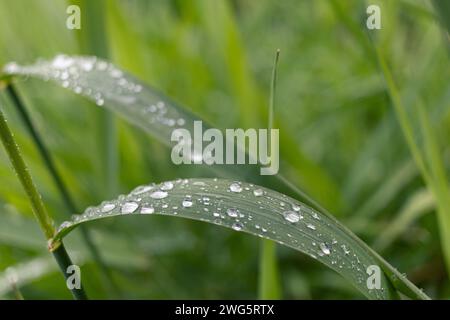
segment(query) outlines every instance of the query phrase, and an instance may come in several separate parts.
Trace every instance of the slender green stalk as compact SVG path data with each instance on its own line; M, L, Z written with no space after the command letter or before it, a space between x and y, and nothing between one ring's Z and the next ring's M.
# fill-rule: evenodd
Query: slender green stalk
M22 100L18 94L13 84L8 83L6 89L21 118L29 132L40 154L44 161L44 163L51 176L60 195L67 209L69 215L81 212L77 208L73 199L61 176L58 171L54 161L42 138L36 128ZM119 290L117 285L114 280L112 273L102 257L98 249L94 243L88 230L84 226L80 230L84 241L94 260L101 270L101 274L105 283L109 289L114 290L117 295Z
M277 73L278 63L280 51L278 48L275 55L274 63L272 71L271 84L270 96L269 105L268 132L269 131L273 128L274 116L274 105L275 97L276 85ZM272 139L268 139L269 144L271 140Z
M60 268L61 269L65 279L67 281L69 274L65 271L67 271L68 266L73 265L72 261L71 261L70 257L64 247L63 243L61 243L58 248L53 251L52 253L58 264ZM80 300L86 300L88 299L81 282L80 283L80 289L71 289L71 291L75 299Z
M115 115L108 111L98 108L93 111L97 124L97 131L98 145L102 150L98 153L99 157L98 162L103 188L104 192L103 197L108 198L116 195L119 190L119 173L120 163L118 145L118 135ZM75 1L71 0L75 4L80 5L85 15L84 21L85 25L82 29L77 32L79 46L83 54L94 55L101 58L107 59L109 55L109 50L107 32L105 25L105 9L107 11L106 0L101 0L93 1L89 0Z
M20 153L18 146L15 141L13 135L8 126L7 121L0 110L0 136L3 143L4 147L7 152L11 162L20 181L29 199L32 206L33 212L41 227L47 240L52 239L56 231L53 220L51 218L48 214L43 204L41 197L36 188L30 174Z
M437 216L444 259L446 263L447 271L450 271L450 210L449 191L445 169L436 145L435 138L428 120L428 117L420 104L418 106L418 111L421 128L424 136L425 146L425 151L422 152L415 140L412 126L401 97L399 90L387 65L379 49L375 48L382 73L398 119L409 148L428 188L432 191L437 203Z
M276 254L276 243L270 240L261 240L261 246L260 251L259 282L258 295L259 299L267 300L274 299L281 299L281 292L277 259Z
M52 219L46 210L40 195L34 183L26 165L22 157L18 146L14 139L13 135L1 110L0 111L0 137L16 173L30 201L33 212L48 242L50 251L52 252L60 267L61 271L65 278L67 275L66 270L72 263L61 241L52 242L56 230ZM82 287L79 289L71 289L73 295L75 299L86 298L86 295Z
M258 295L260 299L280 299L281 295L280 282L276 254L276 245L273 241L267 240L262 240L261 245L259 269L259 282ZM270 132L273 127L274 109L274 103L276 83L277 68L280 50L278 49L276 52L272 74L270 95L269 108L268 131L270 136ZM269 147L270 150L271 139L268 139Z

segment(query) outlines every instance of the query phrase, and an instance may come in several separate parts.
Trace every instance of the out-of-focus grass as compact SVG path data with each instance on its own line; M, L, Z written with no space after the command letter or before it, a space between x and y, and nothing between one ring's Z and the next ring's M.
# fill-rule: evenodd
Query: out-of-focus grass
M105 33L96 36L107 40L110 58L116 63L190 108L220 128L266 127L267 103L273 53L277 47L283 52L278 74L276 126L280 128L281 168L295 184L305 190L370 243L378 243L385 229L400 216L421 190L427 187L415 166L384 84L370 40L375 41L395 78L408 114L419 121L414 103L419 97L438 142L436 147L442 159L441 171L449 168L450 117L449 112L450 94L448 42L435 18L433 5L427 1L376 1L382 8L382 30L372 32L365 29L365 1L344 1L192 1L120 1L107 0L101 10L106 24ZM154 216L150 219L123 219L119 222L106 221L94 226L96 240L107 244L107 260L117 272L119 285L129 298L251 298L257 295L257 241L245 236L191 222ZM103 201L106 187L101 170L105 145L93 138L101 129L86 101L50 85L31 81L18 83L18 88L45 138L70 189L81 208ZM71 54L83 52L76 31L66 30L65 25L67 2L50 0L14 1L0 0L0 65L10 61L30 62L39 57L51 57L60 52ZM384 248L384 256L433 297L449 298L450 287L446 277L439 233L441 223L434 214L422 214L409 221ZM123 193L142 183L202 175L195 167L177 167L171 164L169 150L118 119L118 190ZM0 153L0 270L42 256L41 245L24 226L30 224L31 212L4 154ZM284 298L353 298L361 296L339 277L311 260L281 248L278 253ZM34 148L9 101L2 93L0 98L6 105L6 113L49 210L60 222L64 208ZM55 272L49 272L21 288L24 298L69 297ZM106 297L95 269L88 260L83 268L88 292L95 297ZM420 130L425 127L418 121L412 121L412 133L427 155L430 144ZM68 238L68 250L83 250L77 234ZM433 213L438 203L435 198L422 213ZM93 35L87 24L82 24L82 33Z

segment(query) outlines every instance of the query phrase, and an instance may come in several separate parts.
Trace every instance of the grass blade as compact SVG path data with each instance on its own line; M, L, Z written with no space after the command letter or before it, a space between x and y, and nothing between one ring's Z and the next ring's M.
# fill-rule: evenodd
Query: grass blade
M157 185L150 185L138 187L129 194L112 201L105 202L98 206L90 208L82 215L75 216L73 220L64 222L59 228L54 240L59 241L77 226L83 223L104 218L127 215L139 215L157 214L187 218L207 222L251 234L274 241L304 253L319 261L339 273L370 299L385 299L396 298L396 294L391 287L391 280L410 297L426 299L428 297L391 267L370 250L363 242L332 218L322 214L294 199L275 191L251 184L218 179L182 179L174 181L170 181ZM369 290L366 285L366 268L370 265L379 265L386 273L381 274L381 290ZM230 191L233 183L234 190L239 192Z
M276 254L276 245L273 241L263 240L261 244L259 274L259 288L258 290L260 299L280 299L281 297L280 279ZM269 107L268 132L270 133L273 128L274 118L274 107L276 83L277 67L280 50L277 50L275 57L272 73L271 88L270 92ZM269 143L268 149L270 149L270 139L268 139Z
M98 105L117 113L134 125L143 129L167 147L171 145L171 133L176 128L183 128L193 133L194 121L201 119L172 101L167 97L146 85L142 82L108 62L96 57L58 55L51 61L40 61L32 65L20 66L14 62L5 66L4 71L7 76L18 75L35 77L45 80L51 80L64 87L93 101ZM275 186L282 192L300 197L304 201L322 211L326 211L305 193L300 190L280 174L273 176L260 176L259 167L253 165L225 166L206 166L207 170L213 170L220 176L232 176L268 186ZM209 128L208 121L203 121L203 128Z
M445 171L428 118L420 103L417 105L421 129L424 136L425 151L423 153L414 137L411 121L407 113L399 91L388 66L378 48L376 48L380 66L384 76L389 93L401 127L409 148L426 184L433 193L436 200L437 211L437 215L439 223L441 242L447 270L450 270L450 205L449 190Z

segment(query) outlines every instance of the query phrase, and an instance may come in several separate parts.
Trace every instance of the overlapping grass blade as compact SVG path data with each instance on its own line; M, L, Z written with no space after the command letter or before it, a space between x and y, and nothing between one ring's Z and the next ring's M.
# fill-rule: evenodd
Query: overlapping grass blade
M16 63L10 63L5 66L4 73L8 76L18 75L36 77L47 81L52 80L60 85L92 100L98 105L117 113L133 124L145 130L167 147L171 145L171 136L174 129L181 128L188 130L193 136L194 128L194 121L202 120L204 130L210 127L207 122L173 102L169 98L149 87L139 80L106 61L96 57L58 55L52 60L41 60L32 65L21 66ZM269 186L276 186L281 192L301 197L304 201L325 212L323 208L306 194L287 181L282 175L270 176L260 176L259 166L252 165L224 166L206 166L208 170L212 168L220 177L235 177Z

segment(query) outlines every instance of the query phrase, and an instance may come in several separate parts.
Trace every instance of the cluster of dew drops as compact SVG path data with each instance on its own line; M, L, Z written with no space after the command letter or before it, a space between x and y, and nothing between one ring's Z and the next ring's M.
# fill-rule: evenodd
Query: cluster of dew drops
M164 101L158 100L153 103L149 103L138 99L139 95L143 89L143 86L132 79L112 64L96 57L73 57L62 54L58 54L52 61L40 61L30 66L22 66L14 62L8 63L4 68L4 72L11 75L18 74L29 75L33 74L44 79L45 81L52 80L60 83L62 87L69 89L76 93L87 97L93 100L99 106L103 106L106 100L113 98L123 106L127 106L139 105L136 109L139 114L140 119L145 119L146 123L163 125L169 127L180 127L184 126L186 122L184 118L178 115L178 112L173 108L169 108ZM96 85L91 85L94 80ZM90 72L95 72L90 76Z
M340 269L347 268L357 272L357 281L361 283L366 280L365 267L357 255L351 252L349 246L334 239L320 240L325 238L318 230L317 224L322 218L312 209L301 206L282 194L275 198L272 193L254 185L240 182L230 182L224 183L216 179L179 179L174 181L164 182L158 185L154 184L141 186L132 191L129 195L121 195L117 200L105 202L99 206L88 208L83 215L74 215L72 221L67 221L63 223L58 231L68 228L78 223L106 216L133 214L167 214L188 217L230 227L236 231L247 231L262 237L270 238L280 243L289 245L297 248L316 259L328 259L324 262ZM244 199L257 205L260 210L269 210L277 218L263 219L250 213L245 212L234 206L230 205L229 197L223 197L222 194L239 195ZM308 233L310 242L307 246L305 241L300 241L293 233L279 232L276 223L293 225L302 230L302 234Z

